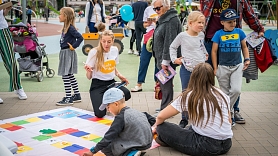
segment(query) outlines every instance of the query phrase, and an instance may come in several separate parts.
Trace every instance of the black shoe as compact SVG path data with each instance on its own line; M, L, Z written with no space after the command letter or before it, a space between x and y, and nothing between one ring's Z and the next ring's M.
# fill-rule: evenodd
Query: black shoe
M185 128L187 126L188 122L186 119L182 119L179 124L179 125L181 128Z
M76 103L81 102L81 97L80 93L78 94L74 94L72 97L73 103Z
M56 105L61 106L73 105L73 102L72 97L64 97L61 101L57 102Z
M245 124L245 120L246 119L242 118L241 114L237 111L235 111L234 116L235 122L239 124Z

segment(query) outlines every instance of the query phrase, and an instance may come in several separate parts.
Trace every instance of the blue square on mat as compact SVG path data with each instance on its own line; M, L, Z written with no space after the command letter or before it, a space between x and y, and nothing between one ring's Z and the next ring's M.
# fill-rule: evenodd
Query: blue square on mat
M85 136L86 135L91 134L83 131L79 131L77 132L71 133L70 135L77 137Z
M94 116L87 114L83 115L77 117L84 119L93 118Z
M85 148L76 144L71 145L73 146L68 146L61 149L63 149L73 153L79 150L83 149Z
M67 109L68 110L58 111L60 112L51 113L50 115L57 117L63 118L63 119L75 117L82 115L84 115L84 113L78 112L73 110Z
M50 115L45 115L43 116L38 116L38 118L45 119L43 120L49 119L54 117Z

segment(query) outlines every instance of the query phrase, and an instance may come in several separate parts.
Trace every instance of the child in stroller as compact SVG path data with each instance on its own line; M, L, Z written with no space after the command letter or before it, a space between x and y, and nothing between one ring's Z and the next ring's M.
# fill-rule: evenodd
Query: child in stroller
M54 70L49 68L48 63L48 58L45 52L45 49L46 45L38 43L36 28L35 25L33 28L30 24L26 25L25 24L20 22L19 24L11 25L10 24L9 28L12 34L14 42L14 51L20 54L20 58L16 59L18 60L20 74L22 72L28 72L25 76L37 77L38 82L41 82L43 79L43 71L46 67L46 73L47 77L53 77L55 73ZM43 62L43 58L46 58L46 62Z

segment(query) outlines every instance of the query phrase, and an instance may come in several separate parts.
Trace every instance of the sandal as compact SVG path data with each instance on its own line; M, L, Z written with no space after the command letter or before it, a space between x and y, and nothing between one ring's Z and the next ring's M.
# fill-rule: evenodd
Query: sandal
M131 92L141 92L142 90L142 86L138 87L140 86L136 86L133 88L131 88Z

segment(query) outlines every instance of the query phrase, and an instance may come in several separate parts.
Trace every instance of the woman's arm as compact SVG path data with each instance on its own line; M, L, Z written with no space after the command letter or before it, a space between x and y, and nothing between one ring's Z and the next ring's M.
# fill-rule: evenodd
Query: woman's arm
M115 69L115 74L122 82L126 82L126 85L130 84L129 83L127 79L121 74L120 73L117 69L116 67Z
M85 22L87 26L88 22L89 24L88 17L90 6L90 2L88 2L86 3L85 12Z

